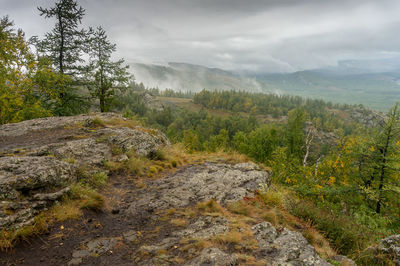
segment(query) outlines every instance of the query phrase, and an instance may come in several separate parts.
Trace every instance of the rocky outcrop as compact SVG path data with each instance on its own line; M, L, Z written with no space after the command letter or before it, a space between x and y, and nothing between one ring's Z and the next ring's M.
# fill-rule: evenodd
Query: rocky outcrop
M211 247L213 248L209 248L202 250L201 255L197 257L185 265L190 266L204 265L225 266L233 266L238 265L237 259L236 255L230 255L224 252L217 248Z
M158 111L162 111L164 110L164 106L162 102L157 99L156 96L153 95L148 92L142 92L141 95L143 103L145 104L147 108Z
M84 123L88 124L88 122L94 119L108 120L111 119L122 119L122 116L114 113L98 113L91 115L86 115L86 114L74 116L56 117L49 117L30 120L25 121L17 123L7 124L0 126L0 137L15 136L21 136L37 131L41 131L63 127L74 125L78 123Z
M203 201L214 199L218 202L223 204L240 200L247 196L254 196L253 192L258 188L260 184L270 184L270 177L268 173L261 170L255 163L244 163L232 165L226 164L206 163L204 164L191 166L182 169L171 176L153 182L151 185L157 187L157 191L145 193L138 201L133 203L127 211L134 215L138 209L146 208L150 210L172 208L180 208Z
M162 178L134 180L124 174L114 176L103 193L106 200L107 211L78 222L80 227L64 224L53 229L53 235L46 240L53 244L61 234L64 241L56 245L68 249L61 258L47 264L58 265L208 265L241 265L244 256L249 256L255 261L270 265L331 265L318 256L315 250L300 233L283 228L278 229L256 217L246 219L224 207L232 207L231 203L243 200L256 199L255 191L263 184L268 186L271 182L270 174L252 162L232 164L220 162L208 162L200 164L183 166L179 169L163 174ZM162 147L170 143L162 132L125 124L121 116L111 114L41 119L0 127L0 229L10 229L32 224L36 215L69 192L71 184L79 180L82 167L94 172L103 170L104 160L125 161L129 159L125 153L133 151L136 156L152 156ZM201 210L201 206L210 202L215 206L212 211ZM117 119L120 123L107 123L107 119ZM30 265L44 265L43 260ZM45 255L51 257L59 251ZM17 134L19 128L23 133Z
M152 217L161 210L173 208L182 208L195 205L199 202L214 200L222 205L241 200L245 197L254 197L254 191L262 184L270 184L270 175L252 163L243 163L231 165L222 163L206 163L199 165L193 165L182 169L175 173L157 181L150 182L148 185L155 188L136 195L137 200L132 202L126 213L130 217L140 218L145 211ZM251 229L259 248L253 252L254 256L270 265L331 265L324 260L320 258L315 250L300 233L286 229L278 230L267 222L254 225ZM183 239L191 239L208 241L227 234L231 231L232 222L228 218L217 216L200 216L193 219L183 228L172 232L166 237L150 245L142 245L138 251L151 256L148 260L141 261L138 265L152 265L157 264L157 254L166 250L171 250L181 245ZM238 265L239 261L236 253L231 251L214 247L203 249L198 255L192 250L188 250L186 256L194 257L183 265ZM134 232L126 233L125 241L137 241L137 236ZM143 218L150 221L152 218ZM239 229L239 234L243 229Z
M120 115L109 113L91 115L82 115L70 117L54 117L38 119L0 126L0 230L4 228L16 228L33 223L36 214L53 203L69 191L69 186L78 180L78 170L83 166L91 172L100 171L105 161L113 159L113 148L125 152L132 150L139 156L148 156L169 143L168 139L161 132L140 127L131 128L114 126L109 128L102 122L112 120L124 121ZM115 160L122 160L120 157Z
M388 255L392 258L393 258L396 265L400 265L400 234L398 235L393 235L381 240L379 246L374 250L377 252L383 253Z
M385 120L385 115L379 112L374 111L365 109L366 108L355 108L357 109L352 109L352 111L350 114L350 119L353 121L359 122L360 123L367 127L374 127L378 125L384 120Z
M48 202L56 200L68 192L68 185L76 180L72 166L65 162L60 161L53 157L31 157L25 156L23 157L0 157L0 219L0 228L19 227L32 223L35 215L43 208L46 207Z
M54 156L60 160L67 160L78 166L82 165L91 166L101 166L105 160L111 159L112 153L109 145L99 142L92 138L87 138L78 140L70 141L63 143L54 143L37 148L37 152L33 153L39 156L50 154Z
M270 265L332 265L320 258L315 250L299 232L291 231L285 228L279 231L268 222L263 222L252 227L253 232L258 242L260 248L258 252L266 259L264 260L271 262Z
M147 156L152 153L156 152L160 146L165 145L169 145L170 143L168 139L165 135L160 132L156 130L147 129L142 127L136 127L132 129L124 127L122 128L106 128L98 131L97 134L100 138L103 135L107 137L107 143L118 146L124 153L133 149L138 156Z

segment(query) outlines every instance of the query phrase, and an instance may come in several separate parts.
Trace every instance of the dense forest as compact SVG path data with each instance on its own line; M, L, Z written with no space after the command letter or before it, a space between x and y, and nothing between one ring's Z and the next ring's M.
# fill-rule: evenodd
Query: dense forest
M400 177L399 173L400 145L400 121L398 104L386 114L376 113L361 106L343 105L293 96L252 93L240 91L202 91L195 94L170 90L160 91L134 82L123 59L115 61L111 59L116 48L102 27L84 29L80 25L86 11L73 0L58 1L53 8L39 8L39 15L47 19L58 18L53 29L41 38L36 36L27 40L22 30L16 29L10 17L3 17L0 22L0 124L16 122L41 117L81 114L91 111L114 111L123 113L125 117L134 118L149 126L160 129L166 133L173 143L182 143L188 152L204 151L211 153L221 150L228 152L237 151L270 168L273 174L273 182L293 192L300 201L290 211L297 216L308 221L327 236L338 251L350 255L358 254L370 244L388 235L400 233ZM190 98L194 104L203 106L199 113L171 105L159 110L151 109L143 100L142 93L166 97ZM223 110L228 115L216 116L211 114L210 110ZM271 117L271 122L265 122L261 117ZM374 122L365 121L364 117L372 117Z

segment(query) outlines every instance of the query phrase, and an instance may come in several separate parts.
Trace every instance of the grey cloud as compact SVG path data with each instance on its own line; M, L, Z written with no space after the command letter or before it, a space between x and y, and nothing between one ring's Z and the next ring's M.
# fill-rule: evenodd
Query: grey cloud
M178 61L236 70L282 72L313 68L336 64L338 60L386 57L400 52L400 39L397 32L400 25L400 2L396 0L337 0L333 1L311 0L190 0L80 0L81 5L87 10L84 26L93 26L102 25L119 47L117 56L123 57L129 62L159 62ZM1 13L9 14L19 27L23 28L28 35L41 35L51 27L51 22L39 17L36 6L41 5L48 6L50 1L42 0L0 0Z

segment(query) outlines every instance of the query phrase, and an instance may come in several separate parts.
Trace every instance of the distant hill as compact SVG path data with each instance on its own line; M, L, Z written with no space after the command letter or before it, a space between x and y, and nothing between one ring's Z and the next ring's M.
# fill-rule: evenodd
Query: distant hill
M400 100L400 84L399 86L400 73L364 73L352 74L348 72L342 74L335 71L321 70L313 70L282 74L264 74L254 76L258 81L263 84L265 91L274 90L279 90L284 93L313 98L320 98L328 101L353 104L362 104L375 109L384 111L391 107L395 102Z
M400 100L400 64L389 60L377 61L372 60L358 61L342 61L335 67L325 68L288 73L240 74L219 69L183 63L169 63L165 66L146 64L132 64L132 70L138 82L142 82L149 87L157 87L161 89L169 88L177 90L198 92L204 88L210 90L244 90L254 92L270 92L280 94L289 94L312 98L320 98L328 101L353 104L361 104L379 110L384 111L391 107L395 102ZM384 70L389 72L379 72Z
M143 64L133 63L131 68L137 82L142 82L149 87L157 87L161 89L165 89L168 88L176 90L199 92L203 89L216 90L244 90L256 92L260 92L263 91L261 84L254 79L216 68L210 68L202 66L183 63L169 63L165 65Z

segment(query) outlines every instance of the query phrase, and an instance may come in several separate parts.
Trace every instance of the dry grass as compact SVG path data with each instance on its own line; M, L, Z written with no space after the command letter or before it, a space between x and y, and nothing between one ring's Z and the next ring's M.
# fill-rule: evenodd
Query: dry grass
M206 215L210 215L214 216L219 214L223 214L224 212L224 210L222 206L214 200L213 199L206 202L201 202L197 204L197 209L201 212Z
M50 223L50 218L47 214L43 213L35 217L33 225L26 226L15 230L8 230L10 231L2 230L0 233L0 251L4 251L12 248L17 242L26 240L33 235L38 235L43 233L47 231Z
M133 118L131 119L115 118L111 118L113 119L108 119L104 121L104 123L106 126L113 127L126 127L134 129L135 128L138 126L141 126L141 123L137 120Z
M63 203L54 205L50 210L50 217L51 217L56 221L63 221L69 219L76 219L82 216L82 212L79 206L79 202L75 200L68 200L64 202Z
M193 238L184 238L180 240L180 245L182 245L179 250L183 252L187 251L194 248L195 249L198 251L200 251L206 248L213 246L213 244L211 241L203 239Z
M256 197L242 200L228 205L226 210L219 211L230 221L230 227L231 231L224 235L217 236L214 240L217 244L221 244L233 246L236 250L241 251L244 247L239 243L246 243L247 247L256 247L251 230L251 226L264 220L269 222L276 227L285 227L294 231L298 231L303 234L306 239L312 244L320 255L324 258L328 258L337 254L331 247L327 239L317 230L307 223L292 215L285 209L285 203L291 201L291 194L287 191L279 187L275 187L264 193L256 195ZM248 264L252 264L256 265L254 261L248 261Z
M245 216L253 216L254 209L252 205L245 201L237 201L239 202L235 202L228 205L228 209L233 213L238 214Z
M183 227L186 226L187 222L185 219L177 218L175 219L170 220L170 222L171 224L179 227Z
M25 226L21 228L12 230L2 230L0 233L0 250L4 251L13 248L18 242L27 240L32 236L41 234L47 231L49 226L53 223L63 221L69 219L74 219L78 218L82 216L82 212L79 207L79 201L67 200L59 204L54 205L51 209L36 216L32 225Z
M258 260L253 256L245 254L238 253L236 254L238 258L240 264L238 265L247 265L258 266L267 265L267 262L263 260Z
M174 167L176 166L187 164L200 164L206 162L206 161L211 162L223 162L233 164L237 163L241 163L250 161L250 159L245 155L239 153L235 151L226 152L221 150L213 153L207 152L197 152L189 153L185 151L185 147L180 143L169 146L165 150L166 160L172 163Z
M80 209L87 209L98 212L101 211L104 205L104 199L102 195L87 185L81 184L76 184L72 186L71 185L70 195L71 199L77 200L80 204L78 205Z
M258 243L254 236L252 232L249 228L244 227L239 230L232 230L226 233L227 234L217 235L213 238L213 242L220 244L227 245L234 248L234 249L239 251L250 250L254 250L258 249Z

